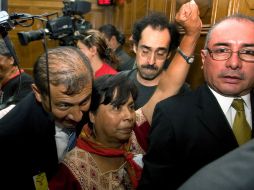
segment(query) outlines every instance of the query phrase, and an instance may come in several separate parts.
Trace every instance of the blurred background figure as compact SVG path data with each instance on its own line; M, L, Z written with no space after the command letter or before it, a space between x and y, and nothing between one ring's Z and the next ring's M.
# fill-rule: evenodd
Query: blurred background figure
M33 82L33 80L31 76L25 73L23 69L19 69L19 68L15 62L14 59L6 45L3 39L0 39L0 110L1 110L7 107L12 104L13 105L17 103L18 102L30 92L32 91L31 86Z
M108 24L101 26L99 29L99 31L103 33L105 36L109 46L115 53L120 62L118 67L117 70L119 71L128 70L132 69L135 61L135 58L131 57L123 48L123 46L125 43L125 37L122 33L117 30L115 26L110 24Z
M96 78L103 75L108 74L115 74L117 73L116 68L118 67L118 63L119 63L114 53L108 46L106 40L103 35L103 34L98 31L98 30L91 29L86 31L80 36L80 41L79 39L77 43L77 47L87 56L90 61L94 73L94 77Z

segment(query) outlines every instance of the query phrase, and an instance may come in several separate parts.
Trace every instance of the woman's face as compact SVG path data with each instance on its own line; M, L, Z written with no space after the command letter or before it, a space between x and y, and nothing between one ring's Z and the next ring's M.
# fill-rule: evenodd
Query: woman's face
M90 121L94 124L96 140L110 147L116 147L114 148L120 147L123 143L127 142L130 137L135 121L135 116L134 102L132 96L130 96L125 104L118 107L116 107L110 104L107 105L101 104L98 109L96 113L91 113L90 111Z

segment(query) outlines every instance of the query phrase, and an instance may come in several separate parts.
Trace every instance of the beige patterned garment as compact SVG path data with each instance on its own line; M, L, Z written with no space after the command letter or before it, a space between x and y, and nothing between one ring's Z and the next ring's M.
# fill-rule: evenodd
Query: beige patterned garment
M144 123L148 121L147 120L145 117L141 108L139 108L139 109L135 111L136 117L136 123L137 127L138 127Z
M87 190L118 190L131 189L131 182L128 176L126 169L125 170L126 163L123 164L119 169L102 173L97 166L97 165L91 154L77 147L76 147L66 155L62 163L66 165L70 170L81 185L82 189ZM134 133L132 133L131 138L131 152L135 154L144 154L144 152L138 144Z

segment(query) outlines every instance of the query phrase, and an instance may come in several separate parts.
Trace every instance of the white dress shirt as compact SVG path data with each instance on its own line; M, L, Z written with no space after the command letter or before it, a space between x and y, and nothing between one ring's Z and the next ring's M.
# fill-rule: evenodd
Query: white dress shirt
M55 136L57 151L58 157L58 159L60 162L63 158L66 152L67 147L69 138L69 134L64 130L63 129L62 127L57 126L57 124L55 124L55 129L56 131Z
M246 119L249 124L252 130L252 120L251 107L250 94L244 95L246 96L236 97L227 97L220 94L215 91L209 87L212 92L216 98L220 106L228 121L231 127L232 128L236 112L236 111L231 105L234 99L237 99L242 98L244 101L244 107L245 111Z

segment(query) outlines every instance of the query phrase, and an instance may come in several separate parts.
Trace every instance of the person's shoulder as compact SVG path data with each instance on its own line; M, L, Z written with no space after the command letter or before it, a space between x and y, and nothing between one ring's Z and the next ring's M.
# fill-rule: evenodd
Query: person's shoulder
M103 63L102 67L98 70L95 72L95 76L96 78L104 75L110 74L114 75L118 73L116 70L106 63Z
M173 96L167 98L161 101L160 103L167 103L171 104L174 103L178 103L180 104L185 101L188 101L194 97L195 91L189 91L181 94L177 94Z
M129 69L131 70L125 70L120 72L123 73L127 76L125 77L128 77L130 79L135 80L136 79L136 75L137 71L136 69Z
M86 158L89 154L89 152L85 150L84 149L77 146L76 146L66 154L64 160L73 159L79 158L78 157L78 155L81 154L86 156ZM82 141L82 138L81 138L78 140Z
M34 111L32 107L30 107L30 102L32 101L30 98L30 96L28 96L18 103L17 103L15 107L14 107L0 119L0 125L2 130L1 131L0 135L4 135L13 134L21 129L23 129L23 127L28 127L28 118L34 116L35 110Z
M30 106L33 101L32 99L35 98L32 96L34 96L32 92L28 93L26 97L25 97L21 100L14 105L16 105L14 110L18 109L23 110L30 109ZM7 108L8 104L6 104L6 106ZM21 114L24 112L20 113ZM2 104L1 106L3 106ZM4 106L3 108L5 108Z
M45 111L40 103L36 101L34 94L31 92L19 102L16 105L13 109L4 116L4 117L0 120L5 122L7 121L11 121L12 124L16 122L16 123L20 122L23 123L27 123L30 121L38 121L42 122L37 125L39 125L45 120L52 120L52 117ZM15 118L14 120L12 119Z
M24 71L21 75L22 78L33 81L33 77L29 74L25 72Z
M103 69L107 70L107 72L110 72L106 74L115 74L118 72L116 70L106 63L103 63Z
M193 108L194 104L196 104L198 100L199 95L198 97L199 90L197 89L196 89L192 91L186 91L188 92L178 94L167 98L159 102L156 106L157 109L164 109L168 111L172 110L173 111L175 110Z
M67 167L72 169L79 168L80 164L87 165L94 165L93 160L89 152L88 152L83 149L76 146L73 149L66 154L65 153L64 159L60 162L62 163L67 166ZM79 156L82 155L82 157Z
M117 50L117 56L121 57L126 59L127 57L129 60L130 56L122 47L121 50L120 48L118 52Z

